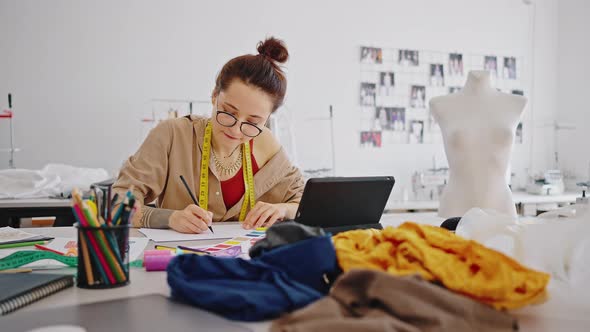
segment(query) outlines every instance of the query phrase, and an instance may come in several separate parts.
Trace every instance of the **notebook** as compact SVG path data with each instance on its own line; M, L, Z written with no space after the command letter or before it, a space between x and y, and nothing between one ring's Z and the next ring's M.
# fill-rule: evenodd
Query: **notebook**
M44 274L30 273L26 274L18 273L10 273L8 274L0 274L0 316L4 315L59 291L66 288L71 287L74 283L74 275L52 274Z
M68 326L80 327L87 332L100 331L121 332L172 331L178 331L235 332L247 332L252 330L244 326L195 307L176 302L158 294L140 296L74 306L53 308L45 310L19 312L0 318L0 324L2 331L23 332L42 327L51 328L51 327Z

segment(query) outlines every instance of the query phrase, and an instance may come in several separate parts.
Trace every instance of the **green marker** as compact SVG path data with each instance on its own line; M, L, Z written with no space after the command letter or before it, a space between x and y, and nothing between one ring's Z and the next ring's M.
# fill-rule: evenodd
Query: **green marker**
M40 244L42 245L47 243L47 241L32 241L28 242L11 243L7 244L0 244L0 249L14 248L19 247L29 246L33 246L36 244Z

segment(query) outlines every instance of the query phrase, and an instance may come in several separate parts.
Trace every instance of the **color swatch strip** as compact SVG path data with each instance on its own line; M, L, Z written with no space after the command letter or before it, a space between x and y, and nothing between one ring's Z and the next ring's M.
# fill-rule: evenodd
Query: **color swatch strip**
M208 252L212 255L218 257L237 257L243 254L242 245L249 242L250 247L257 241L265 237L266 228L258 228L243 236L236 237L210 247L200 249Z

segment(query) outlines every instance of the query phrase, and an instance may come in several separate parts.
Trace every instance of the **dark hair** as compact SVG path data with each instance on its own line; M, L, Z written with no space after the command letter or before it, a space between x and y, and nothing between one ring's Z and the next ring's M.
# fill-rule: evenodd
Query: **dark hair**
M272 97L273 101L272 113L281 106L285 96L287 85L286 77L279 65L286 62L289 55L286 47L283 41L270 36L263 42L259 42L257 46L258 55L243 55L232 59L223 66L216 79L216 84L212 95L216 96L222 91L227 89L233 80L238 79L245 83L259 88Z

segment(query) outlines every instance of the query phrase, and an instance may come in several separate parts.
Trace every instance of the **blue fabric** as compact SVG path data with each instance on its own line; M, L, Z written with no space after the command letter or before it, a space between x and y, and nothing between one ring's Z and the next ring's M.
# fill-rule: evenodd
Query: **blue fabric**
M324 274L334 273L337 269L335 249L329 236L322 236L279 247L250 260L195 255L191 254L179 255L170 262L167 269L167 279L172 291L172 297L234 320L255 321L275 318L283 313L300 308L324 296L329 290L329 286L324 280Z

